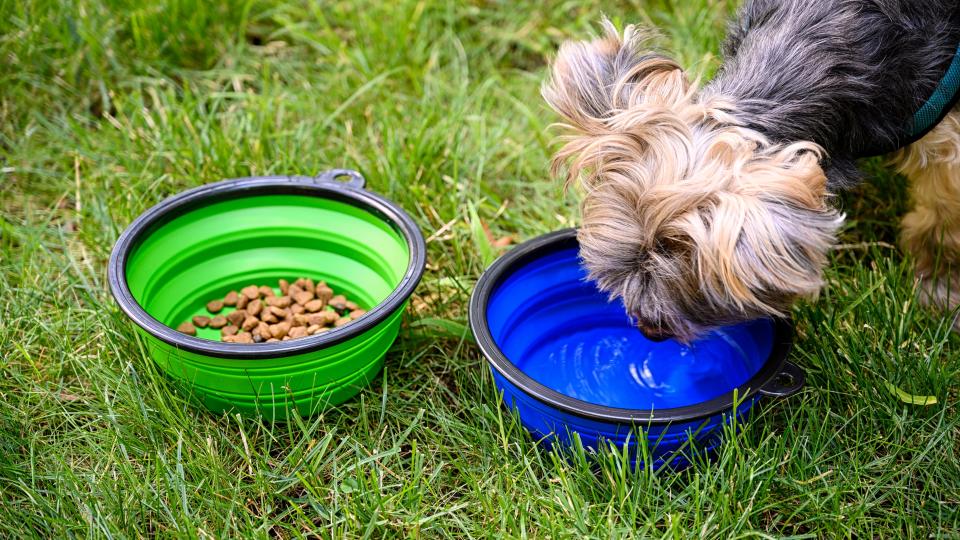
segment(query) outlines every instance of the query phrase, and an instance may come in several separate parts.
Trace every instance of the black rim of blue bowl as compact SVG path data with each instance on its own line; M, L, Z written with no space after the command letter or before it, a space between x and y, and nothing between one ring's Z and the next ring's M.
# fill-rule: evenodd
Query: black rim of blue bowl
M269 176L236 178L203 185L172 196L152 207L136 218L120 236L114 246L108 265L108 279L111 291L120 308L134 323L153 336L168 344L183 350L211 357L238 359L262 359L292 356L321 350L357 337L379 324L404 304L419 283L425 268L426 247L423 235L411 217L392 201L365 190L365 180L358 172L345 169L332 169L315 176ZM410 256L404 276L388 297L355 322L322 334L301 339L269 343L249 344L227 343L189 336L167 326L149 314L132 295L126 280L125 269L130 252L153 230L174 218L206 204L236 198L273 194L292 194L327 198L355 206L376 215L400 233L407 245ZM349 181L338 181L339 177L347 177Z
M722 395L707 401L682 407L658 409L628 409L603 406L570 397L543 385L524 373L509 360L494 341L487 322L487 305L494 290L513 272L531 261L558 250L578 246L576 229L565 229L543 235L520 244L498 259L482 274L470 299L469 314L470 326L478 345L494 370L524 393L545 404L567 414L604 422L631 423L666 423L687 421L709 417L732 409L735 404L747 402L758 394L783 397L793 394L805 383L802 370L787 360L793 341L793 329L791 321L784 319L774 319L774 345L770 355L759 371L745 383ZM784 384L780 378L789 379Z

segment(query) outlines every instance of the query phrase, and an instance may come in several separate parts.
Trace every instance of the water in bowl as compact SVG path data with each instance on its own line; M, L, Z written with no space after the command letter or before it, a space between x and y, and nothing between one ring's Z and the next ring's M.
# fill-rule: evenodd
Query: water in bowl
M487 315L494 340L509 360L528 376L551 389L580 400L606 406L629 409L657 409L681 407L713 399L747 382L765 363L773 347L774 324L768 320L758 320L722 328L687 346L671 340L656 342L648 340L635 328L620 302L611 302L586 278L575 248L559 251L530 262L509 276L491 295Z

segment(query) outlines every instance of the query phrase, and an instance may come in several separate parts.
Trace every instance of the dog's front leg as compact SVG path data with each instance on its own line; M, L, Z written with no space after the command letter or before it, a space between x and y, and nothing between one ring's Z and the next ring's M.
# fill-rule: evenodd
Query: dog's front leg
M923 138L896 154L894 158L902 172L909 178L913 209L903 218L901 244L915 259L917 277L921 280L922 300L926 303L951 311L960 305L960 109L955 109L942 122ZM954 326L960 330L960 318Z

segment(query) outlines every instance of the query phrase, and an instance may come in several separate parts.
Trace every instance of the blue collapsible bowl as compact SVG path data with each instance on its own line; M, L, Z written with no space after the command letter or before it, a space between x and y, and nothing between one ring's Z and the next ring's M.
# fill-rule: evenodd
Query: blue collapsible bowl
M469 316L472 332L491 367L494 379L506 405L516 410L524 427L542 443L570 446L578 442L591 452L606 444L626 446L635 463L641 455L640 445L645 441L653 466L685 467L696 452L711 455L720 441L721 427L735 417L743 421L756 403L766 397L786 397L803 387L804 372L786 360L792 344L792 327L788 320L762 319L722 328L687 346L671 340L656 343L645 338L632 323L620 302L611 302L588 279L580 263L575 228L544 235L517 246L496 261L483 273L471 297Z

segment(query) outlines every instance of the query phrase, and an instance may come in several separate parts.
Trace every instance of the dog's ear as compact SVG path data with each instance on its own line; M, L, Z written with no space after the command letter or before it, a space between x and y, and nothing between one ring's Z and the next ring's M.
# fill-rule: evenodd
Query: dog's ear
M696 218L702 223L690 223L686 229L696 247L694 264L706 297L719 305L732 305L751 315L783 315L797 297L816 296L822 285L822 272L843 216L829 204L824 171L820 166L821 156L819 147L811 143L798 143L784 147L774 147L759 151L754 156L731 169L735 176L725 189L714 193L710 204L700 208Z
M590 42L565 42L552 64L550 76L541 92L549 105L563 117L563 126L567 130L566 144L553 159L555 174L564 164L568 164L567 181L577 178L581 172L595 173L604 165L604 136L616 136L633 132L637 137L635 143L642 146L644 138L653 134L643 132L643 127L657 123L657 114L693 96L691 85L681 67L671 59L649 50L650 37L633 25L627 26L621 34L609 20L603 20L604 35ZM589 177L584 179L587 184L591 183Z

